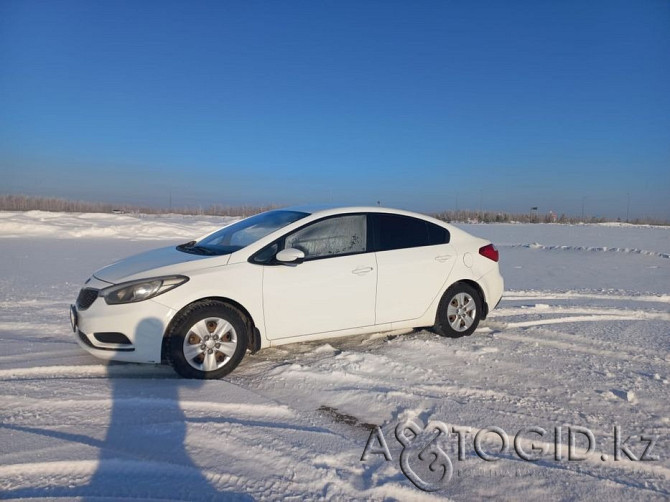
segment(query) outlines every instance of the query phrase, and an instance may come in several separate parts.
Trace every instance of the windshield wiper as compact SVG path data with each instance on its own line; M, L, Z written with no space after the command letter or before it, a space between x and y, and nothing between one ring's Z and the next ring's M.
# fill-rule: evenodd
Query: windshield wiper
M193 240L186 243L178 245L177 248L178 249L182 250L186 248L189 248L195 245L197 241Z
M211 249L206 247L196 245L196 241L191 241L177 246L177 249L181 251L194 254L209 255L214 255L219 254Z

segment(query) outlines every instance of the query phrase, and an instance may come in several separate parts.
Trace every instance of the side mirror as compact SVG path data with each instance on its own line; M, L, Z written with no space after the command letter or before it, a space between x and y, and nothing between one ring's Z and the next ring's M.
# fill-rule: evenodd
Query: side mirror
M305 257L304 252L298 249L294 248L287 248L277 253L276 258L279 262L286 263L299 263L303 261Z

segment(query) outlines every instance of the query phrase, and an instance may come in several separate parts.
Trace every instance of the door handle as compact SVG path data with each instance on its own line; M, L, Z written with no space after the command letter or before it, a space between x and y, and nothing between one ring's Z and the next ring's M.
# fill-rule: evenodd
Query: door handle
M442 255L435 257L435 260L439 262L444 262L448 261L451 257L451 255Z
M361 275L367 274L373 270L373 267L360 267L353 270L352 273L360 276Z

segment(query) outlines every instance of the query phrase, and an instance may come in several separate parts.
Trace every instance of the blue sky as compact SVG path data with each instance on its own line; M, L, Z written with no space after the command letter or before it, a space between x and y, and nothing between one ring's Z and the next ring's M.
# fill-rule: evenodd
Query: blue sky
M629 193L631 216L670 218L670 3L665 0L623 1L266 1L4 1L0 2L0 193L20 193L160 206L181 205L298 204L312 202L375 203L424 211L463 208L526 212L532 206L567 214L586 214L624 217Z

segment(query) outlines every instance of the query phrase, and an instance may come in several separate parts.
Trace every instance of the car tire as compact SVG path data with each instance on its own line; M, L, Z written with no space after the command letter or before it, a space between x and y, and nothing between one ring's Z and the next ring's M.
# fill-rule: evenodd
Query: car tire
M244 357L248 342L248 325L244 316L234 307L218 301L204 301L192 305L177 316L167 336L167 359L176 372L183 377L195 379L219 379L234 370Z
M482 300L479 292L473 287L465 283L456 283L449 287L443 296L440 302L436 318L435 331L442 336L452 338L456 338L471 335L476 329L479 323L482 312Z

